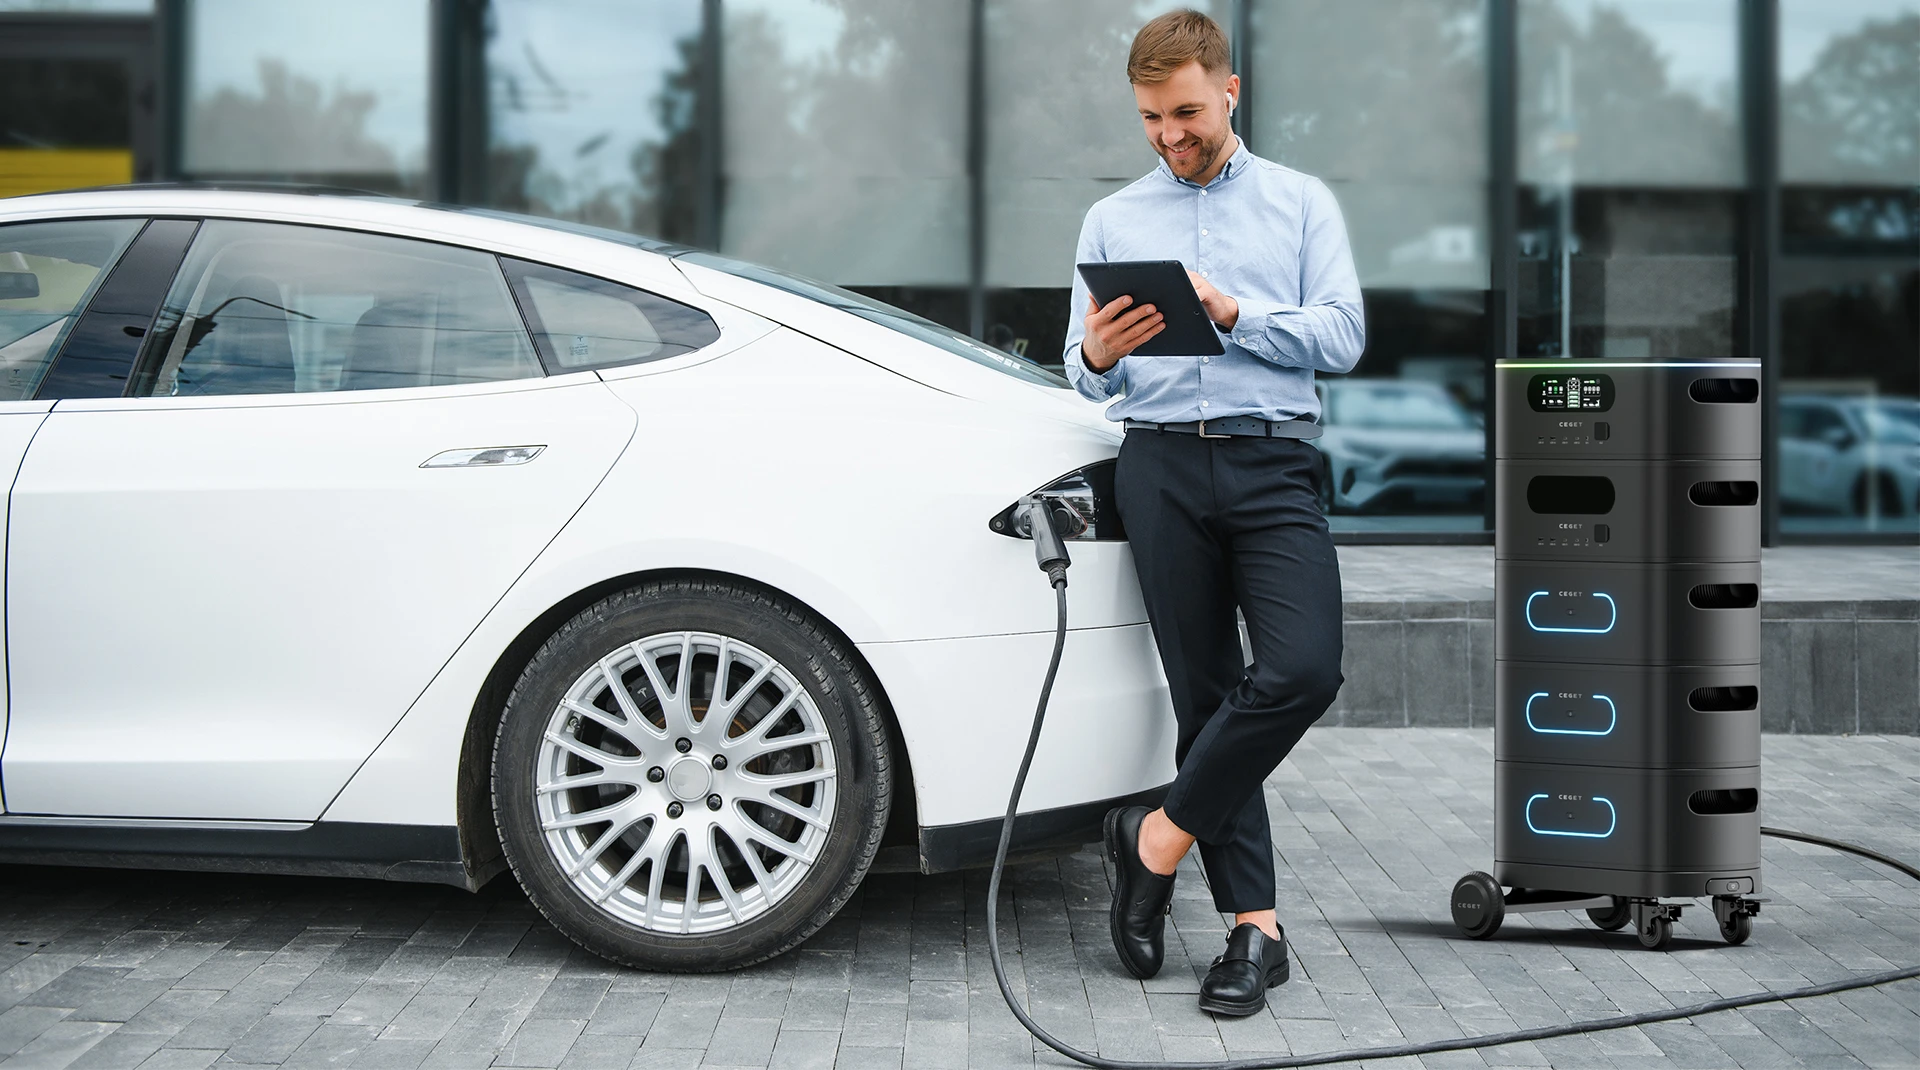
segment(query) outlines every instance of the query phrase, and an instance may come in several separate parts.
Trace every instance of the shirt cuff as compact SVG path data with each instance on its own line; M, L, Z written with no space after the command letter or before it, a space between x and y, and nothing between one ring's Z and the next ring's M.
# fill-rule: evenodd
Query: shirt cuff
M1242 347L1259 354L1265 356L1265 328L1271 315L1285 307L1278 303L1237 298L1238 313L1235 325L1229 333L1233 340Z
M1091 400L1104 401L1112 398L1115 385L1113 377L1119 366L1118 362L1105 373L1094 372L1085 362L1082 351L1077 345L1066 355L1069 362L1079 368L1079 382L1075 383L1077 391Z

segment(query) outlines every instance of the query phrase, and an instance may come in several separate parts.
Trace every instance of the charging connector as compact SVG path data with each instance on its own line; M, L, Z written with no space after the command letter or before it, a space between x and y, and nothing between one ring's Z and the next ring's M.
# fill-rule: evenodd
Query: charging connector
M1062 532L1075 533L1086 526L1065 503L1053 498L1039 495L1030 495L1020 499L1014 514L1014 533L1032 540L1037 564L1048 575L1051 585L1057 589L1067 586L1066 570L1072 564Z

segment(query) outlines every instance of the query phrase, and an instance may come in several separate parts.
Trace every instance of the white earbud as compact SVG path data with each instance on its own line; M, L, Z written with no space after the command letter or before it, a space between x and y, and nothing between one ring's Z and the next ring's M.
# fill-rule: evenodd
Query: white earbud
M1226 98L1229 112L1231 115L1236 105L1236 99L1233 94L1229 93Z

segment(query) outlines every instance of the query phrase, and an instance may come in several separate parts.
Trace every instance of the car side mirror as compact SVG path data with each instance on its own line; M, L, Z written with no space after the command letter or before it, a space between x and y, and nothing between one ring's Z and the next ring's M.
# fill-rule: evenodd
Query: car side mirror
M0 300L12 300L38 297L41 293L36 273L30 272L0 271Z
M1837 450L1842 451L1850 449L1855 443L1855 437L1847 428L1837 426L1828 428L1820 435L1820 439Z

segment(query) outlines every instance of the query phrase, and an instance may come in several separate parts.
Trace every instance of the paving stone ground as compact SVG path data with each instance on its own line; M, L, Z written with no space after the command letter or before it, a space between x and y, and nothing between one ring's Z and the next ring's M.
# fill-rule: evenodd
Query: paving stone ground
M0 867L0 1065L9 1070L199 1070L219 1066L425 1070L469 1068L775 1067L915 1068L1071 1065L1030 1041L1001 1003L986 955L984 875L872 877L844 913L799 951L733 975L681 976L621 970L579 952L546 925L507 879L473 895L446 888L325 879ZM1920 963L1920 885L1862 861L1798 843L1766 841L1767 903L1747 946L1725 947L1707 910L1689 910L1664 953L1566 914L1513 916L1495 941L1462 940L1446 916L1447 893L1460 874L1491 862L1491 732L1481 729L1316 729L1268 783L1284 920L1296 954L1294 980L1276 991L1270 1013L1232 1022L1198 1012L1193 993L1226 931L1190 861L1180 877L1166 970L1143 984L1119 971L1106 934L1109 870L1093 850L1017 869L1002 926L1016 985L1041 1021L1071 1042L1111 1058L1194 1060L1377 1045L1580 1020ZM1920 1067L1920 981L1640 1028L1367 1066L1740 1067ZM1768 736L1764 819L1920 858L1920 738Z

